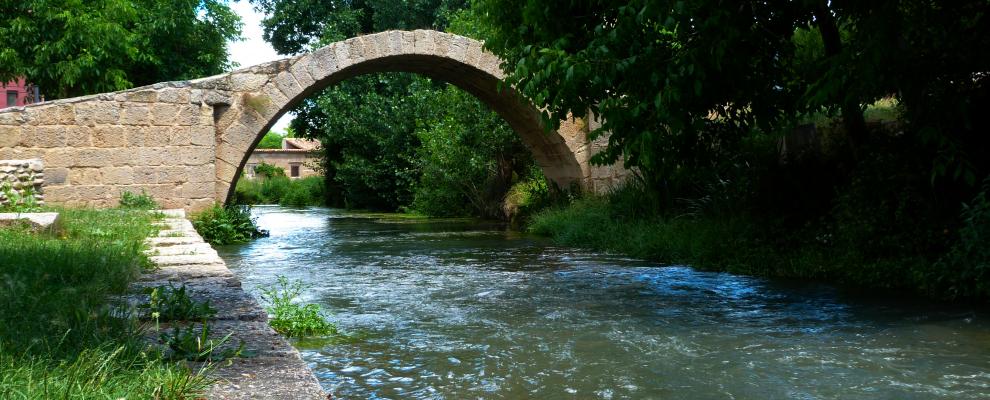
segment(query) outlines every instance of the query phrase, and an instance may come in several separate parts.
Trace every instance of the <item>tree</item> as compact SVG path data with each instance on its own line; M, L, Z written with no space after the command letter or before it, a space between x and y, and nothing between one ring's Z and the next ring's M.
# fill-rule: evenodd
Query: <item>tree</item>
M239 19L222 0L141 0L137 1L115 0L29 0L25 1L7 1L4 8L6 17L0 25L0 81L25 76L52 97L68 97L116 90L168 80L185 79L219 73L231 66L227 60L226 42L239 37L240 25Z
M703 174L740 151L740 140L756 130L769 133L785 131L802 113L839 109L854 153L861 153L866 139L861 108L883 96L895 95L904 102L907 122L915 126L911 134L925 136L953 161L950 168L935 161L935 170L977 169L987 174L986 157L963 156L968 143L986 151L986 135L973 136L985 127L975 113L986 103L986 86L990 55L972 50L990 44L985 0L956 1L952 6L922 0L848 1L807 0L792 2L744 1L740 2L655 0L566 2L539 0L478 0L476 13L486 22L486 46L504 58L510 82L546 111L547 122L551 124L571 113L583 116L589 109L604 120L601 132L611 132L609 148L597 160L604 163L620 159L644 172L657 189L666 188L682 174ZM793 38L812 32L818 36L813 50L799 48ZM972 183L980 173L956 172ZM798 56L817 56L801 64Z

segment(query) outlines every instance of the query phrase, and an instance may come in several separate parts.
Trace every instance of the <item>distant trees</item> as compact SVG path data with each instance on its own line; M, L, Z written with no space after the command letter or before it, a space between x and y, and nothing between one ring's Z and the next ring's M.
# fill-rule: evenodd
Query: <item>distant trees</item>
M239 38L241 22L224 0L26 0L3 2L4 19L0 20L0 81L24 75L51 97L67 97L125 89L130 87L164 81L186 79L219 73L230 68L227 51L227 41Z

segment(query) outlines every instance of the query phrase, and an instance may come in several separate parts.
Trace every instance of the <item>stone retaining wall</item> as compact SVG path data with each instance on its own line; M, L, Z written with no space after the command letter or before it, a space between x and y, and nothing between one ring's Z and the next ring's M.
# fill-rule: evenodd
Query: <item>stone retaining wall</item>
M44 168L42 160L37 159L29 160L0 160L0 207L12 205L14 203L23 204L32 202L38 205L44 205L43 187L44 183Z
M315 376L292 345L269 326L267 314L253 297L242 289L240 280L230 271L214 249L205 242L186 218L183 210L168 210L163 212L167 217L159 223L161 230L157 237L148 238L150 259L158 268L142 275L131 287L134 294L131 300L134 304L148 303L148 297L144 289L171 285L177 287L185 286L188 294L195 302L208 302L218 313L206 322L210 324L210 338L218 340L230 335L228 341L220 348L227 349L241 345L252 356L235 358L213 364L209 376L217 381L205 392L205 398L226 400L241 399L264 399L319 400L327 398ZM149 329L149 342L158 346L158 332ZM163 322L160 328L166 331L176 325L191 323ZM194 370L202 367L202 363L190 363ZM195 330L202 329L202 323L192 323Z

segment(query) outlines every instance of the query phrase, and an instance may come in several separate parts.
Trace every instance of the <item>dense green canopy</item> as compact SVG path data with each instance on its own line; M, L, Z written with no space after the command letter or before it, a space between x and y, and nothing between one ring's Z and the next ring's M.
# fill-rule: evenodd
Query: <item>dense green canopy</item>
M227 42L239 38L241 24L238 16L232 12L224 0L5 0L3 7L5 18L0 21L0 81L22 76L40 87L50 97L66 97L117 90L164 81L196 78L220 73L231 67L227 53Z

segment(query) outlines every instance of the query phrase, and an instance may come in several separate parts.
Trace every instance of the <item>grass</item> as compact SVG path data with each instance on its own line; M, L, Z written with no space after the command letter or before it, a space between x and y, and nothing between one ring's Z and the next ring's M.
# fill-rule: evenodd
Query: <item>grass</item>
M607 198L589 197L574 201L569 206L548 209L534 215L528 226L528 231L550 237L560 244L628 255L669 264L687 264L707 270L725 271L749 275L842 281L854 284L866 282L865 278L847 276L846 263L862 268L861 273L886 269L887 265L868 266L861 260L854 260L834 252L810 239L793 236L801 233L773 232L772 224L739 216L665 218L660 216L644 217L627 217L616 215L617 207L610 204Z
M143 253L144 239L155 232L152 213L136 210L78 210L62 209L62 230L54 234L39 234L16 228L0 230L0 399L80 398L193 398L209 383L202 374L193 372L181 365L164 360L159 351L149 348L142 338L140 322L128 315L123 306L108 300L125 292L128 283L151 264Z

